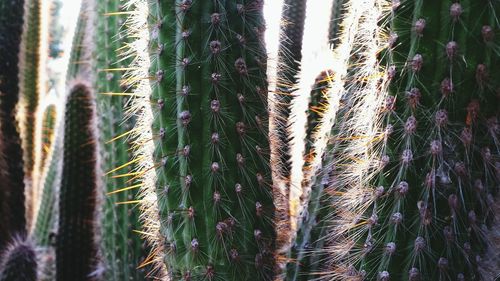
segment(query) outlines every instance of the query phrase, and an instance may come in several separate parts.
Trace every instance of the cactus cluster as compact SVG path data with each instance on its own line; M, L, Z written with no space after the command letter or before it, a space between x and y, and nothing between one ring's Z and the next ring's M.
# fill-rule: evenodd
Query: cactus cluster
M82 0L64 82L66 93L47 92L47 81L55 82L61 77L45 77L49 40L47 18L50 0L5 0L0 2L0 281L135 280L288 280L365 280L390 281L492 280L500 275L500 261L495 252L500 248L499 229L500 148L499 143L500 84L499 3L495 0L322 0L124 0ZM265 37L273 17L279 17L278 38Z

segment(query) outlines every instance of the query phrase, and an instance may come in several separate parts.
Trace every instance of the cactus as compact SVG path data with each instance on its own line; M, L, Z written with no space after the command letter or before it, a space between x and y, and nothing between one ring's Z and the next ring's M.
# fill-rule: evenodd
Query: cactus
M38 105L41 86L39 79L40 71L40 42L41 30L43 26L41 23L42 9L40 0L26 0L25 5L26 18L24 25L22 44L22 48L20 54L21 71L20 80L20 94L19 115L22 139L23 139L24 161L25 172L27 178L31 178L31 173L34 166L34 150L35 128L35 115Z
M93 45L92 41L93 21L93 17L94 13L92 11L93 5L93 1L82 1L81 4L72 42L71 46L71 50L68 68L66 74L66 82L70 82L79 77L87 77L89 79L94 70L91 70L91 60L93 48L88 48Z
M6 242L10 238L13 233L25 233L24 201L24 175L21 142L15 119L16 105L19 99L19 69L18 64L24 11L24 1L3 1L0 4L0 33L3 34L0 38L0 94L0 121L1 135L0 146L3 150L0 154L0 161L3 165L0 175L0 198L1 202L0 225L0 249L2 249Z
M495 169L498 146L497 104L496 83L490 75L497 73L498 57L495 53L497 44L491 36L492 26L498 26L496 16L500 10L500 6L494 2L483 3L442 1L438 2L410 1L377 1L370 6L377 19L385 16L375 33L369 35L378 39L370 50L367 43L362 53L367 59L375 57L386 46L386 50L378 55L380 66L353 65L353 71L365 76L354 81L351 94L354 98L351 119L345 129L339 133L340 149L330 151L337 159L331 164L338 178L328 184L332 212L325 220L328 231L324 252L327 257L321 278L327 280L474 280L481 279L477 269L478 261L489 241L485 229L493 215L490 211L499 182Z
M62 157L61 153L59 153L62 147L62 135L59 131L54 137L54 140L45 166L44 167L41 177L41 186L42 192L40 206L36 215L34 224L33 235L35 238L38 246L49 246L51 242L51 238L52 234L55 230L55 223L57 220L57 216L56 199L61 179ZM60 129L55 129L60 131Z
M47 157L50 152L51 147L55 136L56 110L56 106L52 104L47 106L44 111L42 119L42 141L41 146L42 144L41 150L42 156L41 154L41 158L42 167L46 163Z
M30 241L18 237L13 239L9 246L3 251L0 261L0 281L37 281L37 266L36 255L34 247Z
M69 93L65 114L64 142L63 149L64 153L59 200L59 219L56 243L56 280L96 280L99 272L97 265L99 259L97 241L97 208L99 201L99 190L100 186L97 173L98 162L96 126L96 111L94 97L89 86L82 82L75 82Z
M118 1L96 1L96 27L99 32L94 33L96 55L95 66L98 70L95 87L98 92L97 101L98 111L106 114L100 114L99 126L100 132L100 146L103 163L105 194L105 203L102 207L103 211L102 224L103 233L102 240L102 245L106 267L105 280L143 280L141 261L144 254L140 235L134 231L141 230L138 216L139 210L134 205L127 202L133 202L140 184L134 180L129 165L122 166L129 162L131 155L128 150L127 136L130 131L127 127L131 123L124 120L124 110L125 96L120 94L127 87L120 85L122 75L124 71L119 69L127 66L128 60L120 58L119 50L125 43L123 34L119 30L124 19Z
M275 81L271 81L272 85L270 91L274 91L273 100L271 106L272 118L270 122L271 154L271 161L278 169L273 169L273 181L275 185L273 189L274 204L281 207L276 209L277 248L279 252L284 252L288 251L295 231L294 223L291 223L295 218L289 202L290 192L290 169L288 164L291 158L287 121L290 115L290 104L294 97L293 91L296 91L297 76L300 69L300 61L302 57L302 40L304 29L306 2L305 0L293 1L284 1L283 5L282 16L283 25L280 31L280 41L277 56L277 67Z
M148 84L137 84L135 107L143 109L136 130L140 136L136 143L142 147L137 153L141 168L139 172L143 179L142 196L143 208L151 211L144 213L147 234L156 248L152 260L165 261L170 278L187 280L217 279L270 280L274 269L272 216L274 211L270 191L269 142L267 136L267 98L265 72L265 51L262 40L263 25L261 1L186 1L149 3L149 24L151 34L139 37L152 39L143 46L151 46L151 71L147 70L149 58L143 49L136 49L140 70L131 73L135 80L147 73L153 76L154 89L146 96ZM145 22L143 10L136 10L136 14L130 21L139 33L146 27L137 25ZM155 217L154 208L158 208L160 218L157 222ZM137 1L136 8L145 7L145 2Z

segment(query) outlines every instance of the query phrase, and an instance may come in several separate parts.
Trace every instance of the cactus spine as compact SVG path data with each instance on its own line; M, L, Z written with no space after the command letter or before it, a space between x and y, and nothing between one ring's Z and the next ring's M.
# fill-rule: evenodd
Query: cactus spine
M37 281L37 267L36 254L33 245L29 241L16 237L2 254L2 258L0 261L0 281Z
M96 209L99 202L99 188L97 171L98 163L96 125L96 111L94 97L89 87L81 81L71 88L66 105L63 149L64 153L59 204L59 219L56 246L56 261L57 267L56 280L94 280L98 273L97 269L98 251L96 232L96 226L98 219L96 215Z

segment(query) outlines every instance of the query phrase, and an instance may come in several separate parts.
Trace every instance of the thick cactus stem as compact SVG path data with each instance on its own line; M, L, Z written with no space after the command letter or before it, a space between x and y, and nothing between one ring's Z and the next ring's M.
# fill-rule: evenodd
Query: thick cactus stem
M37 260L34 246L29 241L19 238L15 238L3 252L0 261L0 281L37 281Z
M61 181L59 205L59 223L56 244L56 262L57 266L56 280L60 281L73 280L94 280L97 276L91 275L96 269L98 257L98 246L96 240L96 210L99 199L99 184L97 172L98 167L96 109L94 96L89 86L82 82L77 82L71 89L67 101L65 115L63 168Z
M485 25L498 27L499 4L487 0L487 4L470 1L453 2L399 1L375 1L372 11L380 14L372 24L376 31L369 36L378 39L372 50L362 49L357 57L367 54L366 60L377 58L377 64L367 69L353 64L352 73L376 73L354 79L352 113L348 128L338 133L340 148L331 152L337 159L333 164L337 179L328 186L332 210L328 219L328 245L325 249L330 265L324 267L325 280L479 280L478 262L488 243L487 229L493 215L491 211L499 185L498 170L498 129L497 82L490 79L490 73L498 73L497 44L493 37L485 36ZM373 90L366 91L370 81L375 81ZM379 20L382 15L388 16L383 20Z
M157 199L160 218L160 241L153 242L166 248L156 259L164 259L173 279L192 280L213 279L236 280L269 280L273 278L274 262L272 254L274 235L272 224L274 208L272 201L269 159L269 141L267 135L267 109L266 54L262 40L264 24L262 16L263 1L195 1L185 0L174 3L150 1L149 14L154 16L150 20L151 56L153 63L151 71L154 89L147 103L153 112L152 127L140 119L142 138L138 143L145 146L152 142L145 133L152 130L154 144L153 163L142 163L141 175L154 168L156 172L152 181L150 175L143 178L144 206L150 206L148 201ZM144 220L149 224L149 216L155 214L147 213Z

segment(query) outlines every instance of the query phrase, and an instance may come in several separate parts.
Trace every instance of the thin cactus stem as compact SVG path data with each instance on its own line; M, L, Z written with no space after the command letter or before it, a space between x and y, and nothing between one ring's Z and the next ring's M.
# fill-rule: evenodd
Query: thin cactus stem
M99 249L97 243L97 229L98 219L96 215L99 202L99 191L100 185L97 173L99 163L97 150L98 140L96 133L96 111L95 98L89 86L82 82L76 82L70 91L66 105L63 149L64 153L59 202L59 218L56 242L56 261L57 267L56 280L60 281L67 280L97 280L98 274Z

